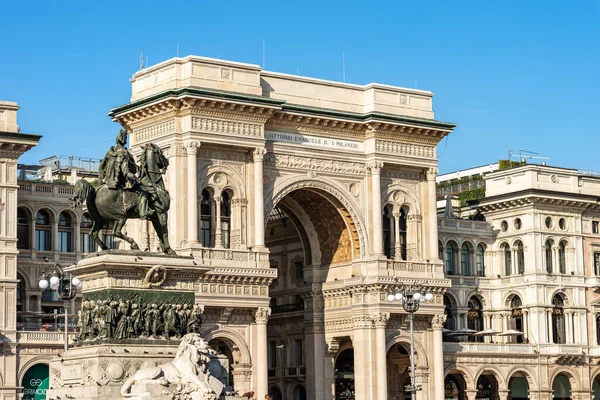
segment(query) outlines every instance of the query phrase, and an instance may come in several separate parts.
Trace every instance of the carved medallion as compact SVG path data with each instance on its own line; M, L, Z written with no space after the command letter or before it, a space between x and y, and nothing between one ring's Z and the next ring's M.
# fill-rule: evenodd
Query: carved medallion
M149 287L159 287L163 285L167 278L167 269L163 266L158 265L151 268L146 274L143 280L144 284L145 284Z

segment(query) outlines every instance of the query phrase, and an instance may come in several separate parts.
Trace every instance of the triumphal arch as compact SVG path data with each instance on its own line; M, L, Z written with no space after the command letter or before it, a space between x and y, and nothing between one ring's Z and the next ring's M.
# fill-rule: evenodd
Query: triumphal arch
M202 335L229 358L233 388L240 393L253 390L261 400L268 391L277 399L333 399L335 395L364 400L390 398L407 384L409 338L407 316L400 304L386 301L395 275L400 281L416 283L434 294L434 300L422 306L415 319L416 380L422 387L418 399L443 399L444 376L442 343L443 307L442 294L447 286L438 252L435 184L437 144L455 125L434 120L431 92L376 84L353 85L265 71L255 65L192 56L172 59L133 74L131 102L111 110L109 115L129 131L131 152L138 155L143 144L153 142L161 147L170 161L165 183L172 197L169 225L171 244L180 255L193 255L196 264L211 267L196 283L196 301L204 306ZM127 231L145 248L155 250L159 243L146 221L130 221Z

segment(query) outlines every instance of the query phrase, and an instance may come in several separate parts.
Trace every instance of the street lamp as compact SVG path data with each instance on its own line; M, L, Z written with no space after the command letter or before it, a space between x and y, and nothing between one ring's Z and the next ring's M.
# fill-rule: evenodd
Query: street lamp
M416 400L416 391L422 390L421 385L417 386L415 381L416 377L415 371L414 352L414 328L413 324L414 320L414 313L416 313L422 302L431 301L433 298L433 294L425 291L423 287L412 284L406 285L399 282L397 277L394 275L394 284L390 288L387 298L389 302L399 301L402 305L404 310L408 313L410 324L410 334L411 356L410 360L411 366L411 384L405 388L410 392L412 400Z
M63 300L64 308L65 329L64 332L64 351L66 352L68 348L68 304L76 295L78 291L81 291L83 283L76 277L72 277L72 275L64 272L64 271L59 264L55 264L52 266L45 268L40 278L39 285L40 289L44 290L50 287L50 289L55 291L60 299Z

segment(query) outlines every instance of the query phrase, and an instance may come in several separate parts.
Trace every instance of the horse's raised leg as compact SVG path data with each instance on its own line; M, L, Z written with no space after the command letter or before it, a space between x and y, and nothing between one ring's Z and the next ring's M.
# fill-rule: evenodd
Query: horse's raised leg
M140 249L138 245L134 240L134 239L130 237L125 235L122 233L122 229L126 221L126 219L123 219L115 221L113 232L113 235L118 238L124 240L130 244L131 250L138 250Z
M94 219L92 225L91 231L90 233L94 241L101 249L102 250L108 250L108 248L104 242L103 242L99 236L99 231L103 228L105 221L102 219L97 219L99 220Z
M157 212L157 216L151 220L154 228L159 238L163 252L168 255L176 255L175 251L170 247L168 236L168 229L167 214L163 212Z

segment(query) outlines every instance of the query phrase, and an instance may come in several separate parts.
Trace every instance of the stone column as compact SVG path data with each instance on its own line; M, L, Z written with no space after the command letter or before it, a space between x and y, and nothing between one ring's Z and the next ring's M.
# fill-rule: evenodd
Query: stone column
M256 340L256 353L253 358L255 366L255 374L256 378L255 391L255 399L263 399L268 392L268 388L267 339L267 323L271 313L271 309L268 307L261 307L255 312Z
M81 251L81 247L80 228L80 220L76 219L74 222L74 226L73 233L74 237L73 239L73 243L74 249L73 247L72 252L76 253Z
M508 398L509 391L505 390L498 390L499 400L507 400Z
M552 312L551 310L547 312L547 316L548 332L548 339L549 337L548 343L552 344L553 342L554 344L553 336L554 338L553 331L552 316Z
M467 400L475 400L476 398L477 390L475 389L470 389L466 390L466 396Z
M313 283L309 292L302 294L305 302L304 327L305 337L305 357L307 398L318 400L327 399L328 389L325 384L325 366L324 362L326 354L324 324L324 301L321 284L317 283Z
M394 249L395 247L394 253L394 257L397 261L402 259L401 254L400 230L400 212L395 212L391 215L393 215L394 225L394 232L395 238Z
M569 344L573 343L573 336L572 317L572 313L570 312L564 312L565 326L565 344Z
M375 372L376 376L376 385L377 399L388 399L387 371L386 358L387 354L386 343L386 327L390 317L390 313L378 313L371 316L374 323L375 329L375 343L376 352L375 356L376 368Z
M372 190L372 195L371 199L372 203L372 221L373 243L372 255L383 255L382 226L382 220L381 193L380 174L383 163L379 161L373 161L367 165L371 172Z
M30 241L29 245L29 249L36 250L36 233L35 235L36 229L36 216L37 215L33 214L30 221L29 222L29 241Z
M59 250L58 245L59 247L58 232L59 232L58 225L58 217L54 217L52 215L50 219L51 225L51 248L50 250L54 251L58 251Z
M327 344L327 350L325 355L324 366L324 386L325 390L324 399L327 400L334 400L335 396L335 358L339 350L339 341L335 338L330 340Z
M354 327L352 340L354 353L354 365L361 368L355 368L355 398L363 400L378 400L376 391L374 386L376 383L373 377L373 365L372 361L373 357L372 350L374 348L372 334L373 321L370 316L362 315L358 315L359 311L356 311L356 315L352 318Z
M263 160L267 150L263 148L257 148L253 151L254 171L254 228L255 226L254 235L254 246L260 248L264 247L264 202L263 167Z
M198 180L197 171L197 153L201 143L197 141L192 141L186 144L187 164L187 229L188 234L186 239L188 244L198 244L198 191L197 184Z
M438 260L438 238L437 215L437 206L436 183L436 177L438 170L435 168L430 168L426 171L428 187L428 202L427 200L428 208L424 217L428 220L429 260Z
M223 246L222 242L221 221L221 216L220 197L216 196L214 197L215 209L215 216L216 214L215 221L215 243L214 247L217 248L222 248Z
M433 397L429 400L444 400L445 396L444 389L444 369L443 346L443 340L442 329L446 320L446 315L442 314L437 314L432 318L433 340L433 351L434 355L433 360L433 372L434 392Z

